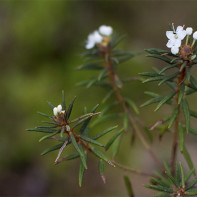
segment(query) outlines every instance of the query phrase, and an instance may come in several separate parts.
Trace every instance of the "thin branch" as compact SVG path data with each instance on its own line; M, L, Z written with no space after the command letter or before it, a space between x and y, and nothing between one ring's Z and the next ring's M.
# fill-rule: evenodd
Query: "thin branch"
M57 157L55 161L55 165L60 162L58 162L58 161L64 148L65 148L68 143L68 141L66 140L60 149Z
M116 166L117 167L121 169L130 173L139 175L143 176L154 177L155 175L144 172L131 168L126 167L114 161L113 162Z

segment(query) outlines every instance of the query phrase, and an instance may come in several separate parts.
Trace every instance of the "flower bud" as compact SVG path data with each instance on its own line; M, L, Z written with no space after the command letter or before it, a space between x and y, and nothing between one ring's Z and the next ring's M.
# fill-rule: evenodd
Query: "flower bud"
M197 30L195 33L194 31L193 38L193 39L197 40Z
M186 29L186 35L191 35L193 31L194 30L190 27L189 27L187 28Z
M57 107L54 107L53 109L53 113L56 117L58 113L58 111Z
M102 35L109 36L111 35L113 31L112 27L104 25L103 25L99 27L99 31Z
M58 105L57 108L59 114L62 110L62 105Z
M69 133L70 129L69 125L66 125L66 131L68 131Z

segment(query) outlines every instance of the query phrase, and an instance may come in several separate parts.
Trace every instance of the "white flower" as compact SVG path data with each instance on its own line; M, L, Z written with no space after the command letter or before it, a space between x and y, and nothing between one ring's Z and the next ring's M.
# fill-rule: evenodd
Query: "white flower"
M88 36L88 39L86 45L86 49L90 49L94 47L96 45L94 44L100 43L101 43L101 42L103 38L99 33L98 31L94 31L93 33Z
M53 109L53 113L56 117L58 113L58 111L57 107L54 107Z
M194 31L193 37L196 41L197 39L197 30L195 33Z
M178 26L175 32L175 30L173 31L166 31L166 35L168 39L173 41L182 40L184 39L186 35L186 31L184 29L183 31L183 26Z
M112 27L104 25L103 25L99 27L99 31L102 35L109 36L111 35L113 31Z
M57 108L59 114L62 110L62 105L58 105Z
M173 46L171 49L171 53L175 55L179 52L179 47Z
M165 45L169 48L175 47L179 48L181 45L181 40L168 40L167 44Z
M186 29L186 35L191 35L193 31L194 30L190 27L189 27L187 28Z

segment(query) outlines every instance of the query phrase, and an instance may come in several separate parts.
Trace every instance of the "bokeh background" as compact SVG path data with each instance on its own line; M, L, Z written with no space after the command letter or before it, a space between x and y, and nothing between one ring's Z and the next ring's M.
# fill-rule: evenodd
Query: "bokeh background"
M123 175L129 175L137 197L151 196L152 192L146 189L141 185L149 182L148 178L137 176L124 172L117 168L106 166L105 174L108 182L103 184L97 171L97 162L95 158L90 156L88 163L89 168L85 175L82 189L78 187L78 161L72 161L55 166L53 163L58 152L51 153L46 156L41 157L39 153L55 143L51 141L45 141L39 144L38 139L42 136L38 133L28 132L24 129L37 126L43 119L35 112L40 111L50 113L46 101L50 101L55 105L59 104L61 99L61 90L65 90L68 102L76 95L77 99L72 116L75 117L81 113L85 105L89 110L96 104L100 102L106 90L96 87L88 89L76 86L77 82L92 77L96 73L87 71L76 71L75 67L83 63L83 59L78 55L84 51L84 45L87 35L102 24L111 25L118 33L128 35L120 46L128 51L142 51L143 54L122 65L118 70L121 76L137 76L140 71L149 71L153 67L162 67L162 62L145 57L144 48L159 48L166 49L166 41L165 32L168 28L168 24L173 22L178 25L192 26L196 31L197 1L151 1L147 0L141 1L76 1L35 0L25 1L1 1L0 2L0 96L1 108L0 119L1 123L0 142L0 196L128 196L123 181ZM127 166L149 172L157 168L138 140L131 148L129 133L124 138L117 158L118 162ZM125 94L136 101L139 106L148 98L142 94L146 90L152 90L159 91L164 94L167 89L166 87L159 88L153 84L145 85L138 82L133 82L125 85ZM159 144L157 133L152 147L161 160L170 160L170 150L171 134L167 134ZM153 113L154 106L141 109L141 117L148 126L152 124L170 110L164 107L159 113ZM186 141L194 163L197 168L196 147L197 137L188 136ZM192 108L196 109L196 95L190 99ZM101 127L108 127L117 123L107 122ZM183 160L185 169L189 169L180 154L178 159ZM68 154L66 149L63 155ZM194 75L197 73L193 68ZM93 128L93 132L98 128Z

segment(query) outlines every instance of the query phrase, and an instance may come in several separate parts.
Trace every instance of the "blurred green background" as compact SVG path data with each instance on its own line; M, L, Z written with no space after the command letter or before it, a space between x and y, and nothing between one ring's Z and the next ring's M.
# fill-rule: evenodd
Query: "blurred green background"
M196 21L197 15L197 2L193 1L85 1L75 0L71 1L51 0L9 1L0 1L0 55L1 59L0 68L0 95L1 109L0 118L1 122L0 143L0 196L127 196L123 180L123 175L127 174L119 169L106 166L107 184L103 184L97 171L97 163L94 157L90 157L82 188L78 188L78 161L73 161L62 163L56 166L53 165L57 151L41 158L40 153L55 142L50 141L38 142L40 134L28 132L24 129L37 126L43 119L35 112L40 111L50 113L46 101L50 101L57 106L61 100L61 90L65 90L68 103L76 94L77 98L72 117L78 116L86 105L89 110L95 105L100 102L105 92L102 88L94 87L87 89L75 85L80 81L91 77L96 73L87 71L76 71L75 67L83 63L83 59L79 55L84 49L84 44L88 34L103 24L111 25L118 33L128 35L120 46L128 51L142 51L146 48L159 48L166 49L167 39L164 32L168 29L168 24L174 22L175 26L180 25L192 26L197 31L197 25ZM157 168L138 140L132 148L130 144L130 138L128 133L122 144L117 159L121 164L148 172ZM154 66L162 67L162 63L145 57L145 53L120 66L119 70L120 76L137 76L140 71L149 71ZM155 84L144 85L139 82L133 82L125 85L125 94L136 101L139 106L148 98L142 93L146 90L159 90ZM171 135L167 134L160 144L156 138L153 147L161 160L170 159L170 149ZM142 187L142 183L147 184L149 180L143 177L128 174L132 181L136 197L143 197L150 196L152 192ZM149 126L170 110L164 107L160 112L152 113L154 106L141 109L141 117ZM196 149L196 138L187 136L188 147L195 165L197 168ZM192 107L197 109L195 94L191 99ZM107 127L117 124L109 121L102 127ZM167 91L164 86L159 92ZM196 72L194 68L194 76Z

